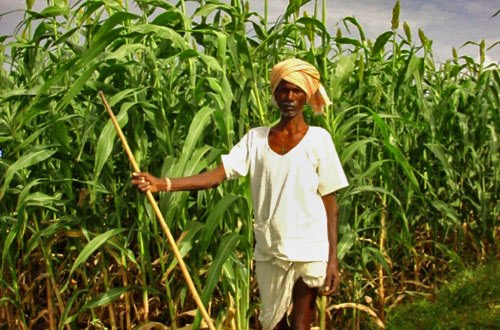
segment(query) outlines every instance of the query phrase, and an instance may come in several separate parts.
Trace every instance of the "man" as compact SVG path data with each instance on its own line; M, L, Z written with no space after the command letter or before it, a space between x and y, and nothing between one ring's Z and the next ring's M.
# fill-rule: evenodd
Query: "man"
M264 330L279 329L309 329L319 291L323 287L322 294L331 295L338 288L340 281L337 256L337 225L338 209L333 192L348 185L330 134L322 128L308 126L303 117L304 104L308 103L316 112L321 112L330 102L320 81L319 72L309 63L296 59L289 59L275 65L271 72L270 82L273 98L281 113L280 121L274 127L258 127L250 130L228 154L222 156L222 163L213 170L189 177L159 179L147 173L134 173L132 182L143 192L198 190L215 187L225 180L250 175L255 220L254 224L256 273L262 304L259 318ZM286 313L292 303L292 309L289 319Z

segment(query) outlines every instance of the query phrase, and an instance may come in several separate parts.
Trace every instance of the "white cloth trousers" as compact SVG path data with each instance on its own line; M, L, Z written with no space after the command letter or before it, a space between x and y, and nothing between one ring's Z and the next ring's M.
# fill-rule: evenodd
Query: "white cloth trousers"
M281 320L289 308L292 302L292 295L295 282L300 278L310 287L320 287L324 285L326 274L326 269L327 263L322 261L316 262L290 262L274 258L267 261L256 261L256 274L261 300L261 307L259 319L263 327L263 330L272 330L277 323Z

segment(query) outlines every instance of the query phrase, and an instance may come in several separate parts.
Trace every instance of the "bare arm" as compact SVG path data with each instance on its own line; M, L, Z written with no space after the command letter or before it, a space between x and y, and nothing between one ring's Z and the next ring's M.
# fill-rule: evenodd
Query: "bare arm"
M191 176L178 178L170 178L171 184L169 191L177 191L200 190L216 187L226 179L225 171L222 162L215 169ZM138 173L133 173L133 179L130 181L135 185L143 192L150 190L151 192L168 191L168 184L166 178L158 178L146 172L140 172Z
M324 204L327 216L328 228L329 250L329 258L327 266L325 286L323 293L325 295L331 295L337 290L340 284L340 276L338 267L337 244L338 208L334 194L330 193L322 197L323 203Z

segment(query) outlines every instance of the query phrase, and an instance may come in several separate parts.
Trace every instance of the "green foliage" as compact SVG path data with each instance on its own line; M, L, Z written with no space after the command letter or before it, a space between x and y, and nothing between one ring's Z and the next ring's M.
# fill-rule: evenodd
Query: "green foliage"
M451 281L440 288L434 301L422 300L414 303L401 306L396 309L388 320L387 329L496 329L500 321L499 303L500 299L500 291L497 274L500 270L500 263L496 260L486 265L476 269L463 271L455 275Z
M399 0L394 8L391 28L371 42L354 16L342 19L334 36L329 34L325 18L300 13L306 1L292 1L274 25L250 10L247 2L190 1L197 6L193 15L187 13L184 1L137 0L128 2L83 0L74 2L53 1L41 12L34 12L30 1L15 39L1 38L0 145L4 155L0 160L0 326L22 325L26 328L85 328L97 321L114 328L156 321L174 327L200 320L190 313L195 307L149 204L129 183L131 169L97 94L101 89L108 97L141 168L161 176L188 176L213 167L250 127L272 124L279 116L270 105L268 75L273 63L293 55L317 65L334 106L321 118L305 112L310 124L324 126L331 133L351 184L340 193L339 254L345 279L337 296L326 301L329 307L341 302L368 303L365 307L382 318L386 309L409 296L423 294L439 283L448 271L456 272L490 257L497 249L500 171L498 153L500 76L498 65L483 63L488 46L479 41L480 63L465 55L437 64L432 57L432 41L419 29L420 45L413 44L411 28L403 22L404 34L399 33ZM252 272L252 208L248 180L242 179L208 191L159 194L158 202L195 282L219 327L247 329L255 322L257 300ZM373 324L356 309L326 315L326 326ZM359 34L358 38L344 36L346 31Z

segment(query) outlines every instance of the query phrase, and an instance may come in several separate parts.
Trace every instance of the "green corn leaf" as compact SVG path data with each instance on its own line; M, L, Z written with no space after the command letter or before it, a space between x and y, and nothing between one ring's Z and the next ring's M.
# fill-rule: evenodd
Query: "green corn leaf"
M54 139L60 143L66 150L71 151L69 133L67 127L64 123L64 121L68 121L71 119L68 117L64 117L66 118L62 118L54 123L53 129L53 133Z
M31 254L33 250L40 246L40 244L43 244L43 238L54 237L58 233L62 232L70 228L69 223L64 222L56 222L43 229L38 231L32 236L30 238L24 251L24 255L23 260L24 262L28 262L31 257Z
M320 20L310 17L301 17L295 22L297 23L301 23L307 26L307 25L311 25L315 27L319 30L321 31L322 35L326 35L325 36L329 35L328 32L323 24Z
M47 180L45 179L40 178L30 181L25 185L23 187L20 193L19 194L18 201L16 207L17 208L21 207L19 206L25 203L25 200L31 193L32 188L38 186Z
M47 208L57 212L57 208L54 205L56 201L61 200L56 196L50 196L44 193L40 192L33 192L24 198L22 203L20 203L19 208L21 208L29 206L35 206L41 208Z
M153 19L151 23L157 25L164 26L168 26L173 24L177 21L183 22L186 18L180 11L171 4L167 3L162 3L159 5L164 6L162 7L166 9L166 11L158 15Z
M95 158L94 169L94 173L97 178L100 174L104 165L109 157L113 149L115 138L117 134L114 127L113 123L109 120L102 131L97 142L96 153ZM121 128L127 124L128 120L128 107L123 107L119 113L116 118Z
M207 65L212 69L217 71L222 72L223 70L221 66L214 57L202 54L199 54L200 59Z
M197 112L192 121L190 125L187 137L182 151L182 155L180 160L179 167L184 171L188 160L194 152L195 146L201 139L204 129L208 124L211 119L211 115L215 110L210 107L204 107Z
M175 56L178 57L180 59L185 60L191 58L198 57L199 53L196 50L192 49L188 49L183 51L177 55Z
M57 151L44 149L35 151L29 152L23 155L15 162L9 166L7 170L2 177L3 181L2 187L0 191L0 200L4 197L5 192L13 178L17 174L22 170L39 163L44 161L53 155Z
M107 19L105 21L100 27L95 35L93 35L93 42L102 41L99 39L110 39L107 37L109 34L116 26L122 25L125 22L129 21L140 17L136 15L128 12L116 12Z
M378 56L381 51L383 51L385 46L389 40L394 34L392 31L388 31L378 36L372 49L372 55Z
M198 173L205 168L210 164L207 160L209 152L213 150L211 146L203 146L203 147L196 149L193 153L191 157L186 163L185 172L184 170L184 175L193 175Z
M82 312L88 309L96 308L97 307L106 305L111 303L117 299L122 295L127 292L136 289L132 286L127 287L122 287L112 288L100 294L93 298L89 301L83 306L80 311Z
M431 201L431 205L439 211L448 219L452 220L456 225L460 225L462 223L461 222L455 211L446 203L441 200L433 200L435 201Z
M79 2L79 6L75 11L82 13L82 15L80 19L80 22L85 22L90 20L92 14L93 14L100 9L104 7L105 7L105 1L101 0L95 0L93 1L84 1L80 3Z
M109 106L112 107L120 102L121 102L126 99L132 97L136 97L136 94L144 91L144 89L128 88L130 89L125 89L120 91L115 94L114 94L108 98L107 99ZM134 103L129 103L129 106L126 108L130 108L133 104Z
M346 113L349 111L345 111L337 115L334 122L335 126L334 131L335 141L338 141L338 139L344 139L356 132L352 132L360 122L366 120L369 114L363 113L355 113L357 114ZM342 146L342 143L338 144Z
M101 63L96 62L88 66L88 68L76 79L67 93L59 103L56 111L58 112L62 111L65 107L69 105L72 100L79 94L84 86L88 83L96 69Z
M207 304L209 301L213 291L219 278L223 264L228 261L230 256L235 252L236 247L239 243L242 237L238 234L234 233L223 238L217 251L214 261L210 267L204 289L201 297L204 304Z
M193 222L188 225L188 228L184 231L188 233L184 235L178 243L177 241L179 251L181 256L185 257L194 246L196 246L196 241L198 238L198 233L203 230L204 225L198 222ZM178 261L175 257L169 265L167 269L167 273L170 273L178 263Z
M362 257L364 265L369 264L367 263L373 262L382 266L385 272L387 273L390 277L392 273L386 259L380 251L372 247L368 246L369 247L364 247L362 250Z
M121 61L127 61L129 60L128 56L136 54L140 51L144 51L149 49L145 46L146 45L136 43L134 44L126 44L121 46L117 49L112 52L105 55L104 60L111 60L115 59Z
M123 257L121 256L126 257L126 259L130 260L133 264L138 265L138 262L134 253L134 251L128 248L118 244L113 241L109 241L106 243L110 245L109 246L114 248L115 250L120 252L121 254L118 256ZM121 259L115 258L117 259L115 259L117 263L122 263ZM112 256L115 256L119 254L116 254L116 255L112 254Z
M442 254L446 256L449 261L450 259L449 264L452 264L452 269L456 269L465 270L466 266L460 255L454 251L450 247L438 242L435 243L436 248L440 250Z
M384 160L379 160L371 163L367 170L366 171L360 174L356 179L360 180L363 178L369 178L377 174L383 166L385 164L391 161L388 159L382 159Z
M10 304L17 310L22 310L22 307L20 303L17 299L13 299L8 297L3 297L1 298L0 299L0 306L8 306L8 304ZM0 283L3 285L4 285L4 283ZM10 289L13 291L15 290ZM22 318L23 320L23 317Z
M2 272L4 271L5 263L11 260L12 259L8 256L12 255L10 249L12 244L18 235L20 230L21 230L21 225L19 221L15 226L10 227L10 230L6 237L4 237L4 242L2 251L1 268Z
M345 18L344 17L343 22L348 30L349 30L347 23L349 23L355 26L359 32L361 41L364 42L366 39L363 27L362 26L354 16L349 16Z
M223 239L220 245L214 260L210 267L204 289L201 296L201 300L205 306L207 305L219 279L223 265L235 251L236 247L241 240L241 236L237 234L230 234ZM194 328L198 327L201 321L201 315L198 310L193 326Z
M29 13L33 18L37 19L41 19L60 16L67 15L69 12L68 8L61 7L57 6L48 6L40 12L36 12L29 10L25 12Z
M394 157L396 161L400 166L403 171L406 175L410 182L413 186L414 187L418 189L420 188L418 181L415 175L415 170L411 165L408 160L405 156L401 151L401 150L392 144L388 143L384 143L386 149L389 150Z
M364 150L367 144L376 144L377 140L376 138L366 138L361 140L355 141L356 142L350 144L344 149L342 151L340 158L343 164L349 162L356 152L360 152L360 151Z
M63 325L72 323L77 318L78 314L74 315L70 317L68 316L72 309L73 305L78 298L84 294L85 294L89 291L87 290L78 290L74 293L73 293L69 300L68 300L66 304L63 312L60 319L60 325L62 324Z
M188 46L184 38L175 30L168 27L155 25L151 24L141 24L137 25L134 25L129 28L131 32L143 34L151 34L159 38L169 40L173 42L172 46L180 51L188 49Z
M355 68L356 58L357 60L357 54L352 54L350 55L341 57L338 61L337 65L335 69L332 87L334 92L333 95L333 99L336 100L340 98L343 89L342 86L343 82L352 74Z
M453 178L455 177L455 172L452 167L448 159L449 155L449 154L442 145L433 143L428 143L424 145L432 151L432 152L440 162L445 172Z
M343 37L336 37L335 40L336 43L346 45L351 45L356 46L360 48L363 48L363 46L361 42L359 40L351 38Z
M372 193L376 193L385 194L389 196L400 206L402 205L399 199L390 191L384 188L375 186L358 186L348 191L348 195L352 195L362 193L367 193L365 192Z
M89 242L87 243L78 256L72 266L70 270L70 274L72 273L82 264L98 249L110 239L114 236L122 233L128 229L125 228L115 228L101 234L97 236Z
M102 25L94 36L87 50L83 53L81 57L77 59L73 59L59 68L56 74L46 81L40 88L37 93L37 98L44 94L57 82L64 76L71 74L77 70L87 67L91 62L95 62L97 57L102 53L105 47L117 39L123 28L119 27L113 30L114 27L126 21L137 17L136 15L124 12L119 12L114 14Z
M225 10L229 11L233 8L232 7L226 4L220 3L217 3L213 4L205 4L205 5L198 8L193 15L193 17L202 16L207 16L216 10Z
M356 242L357 238L358 240L358 235L354 232L350 231L343 234L342 235L337 245L337 255L339 262L342 261L346 254L349 252Z
M216 229L224 219L224 214L234 202L238 200L239 196L229 194L225 196L215 204L215 206L211 209L207 220L203 228L203 233L201 237L200 244L200 248L203 252L207 249L209 244L213 239L214 234Z

